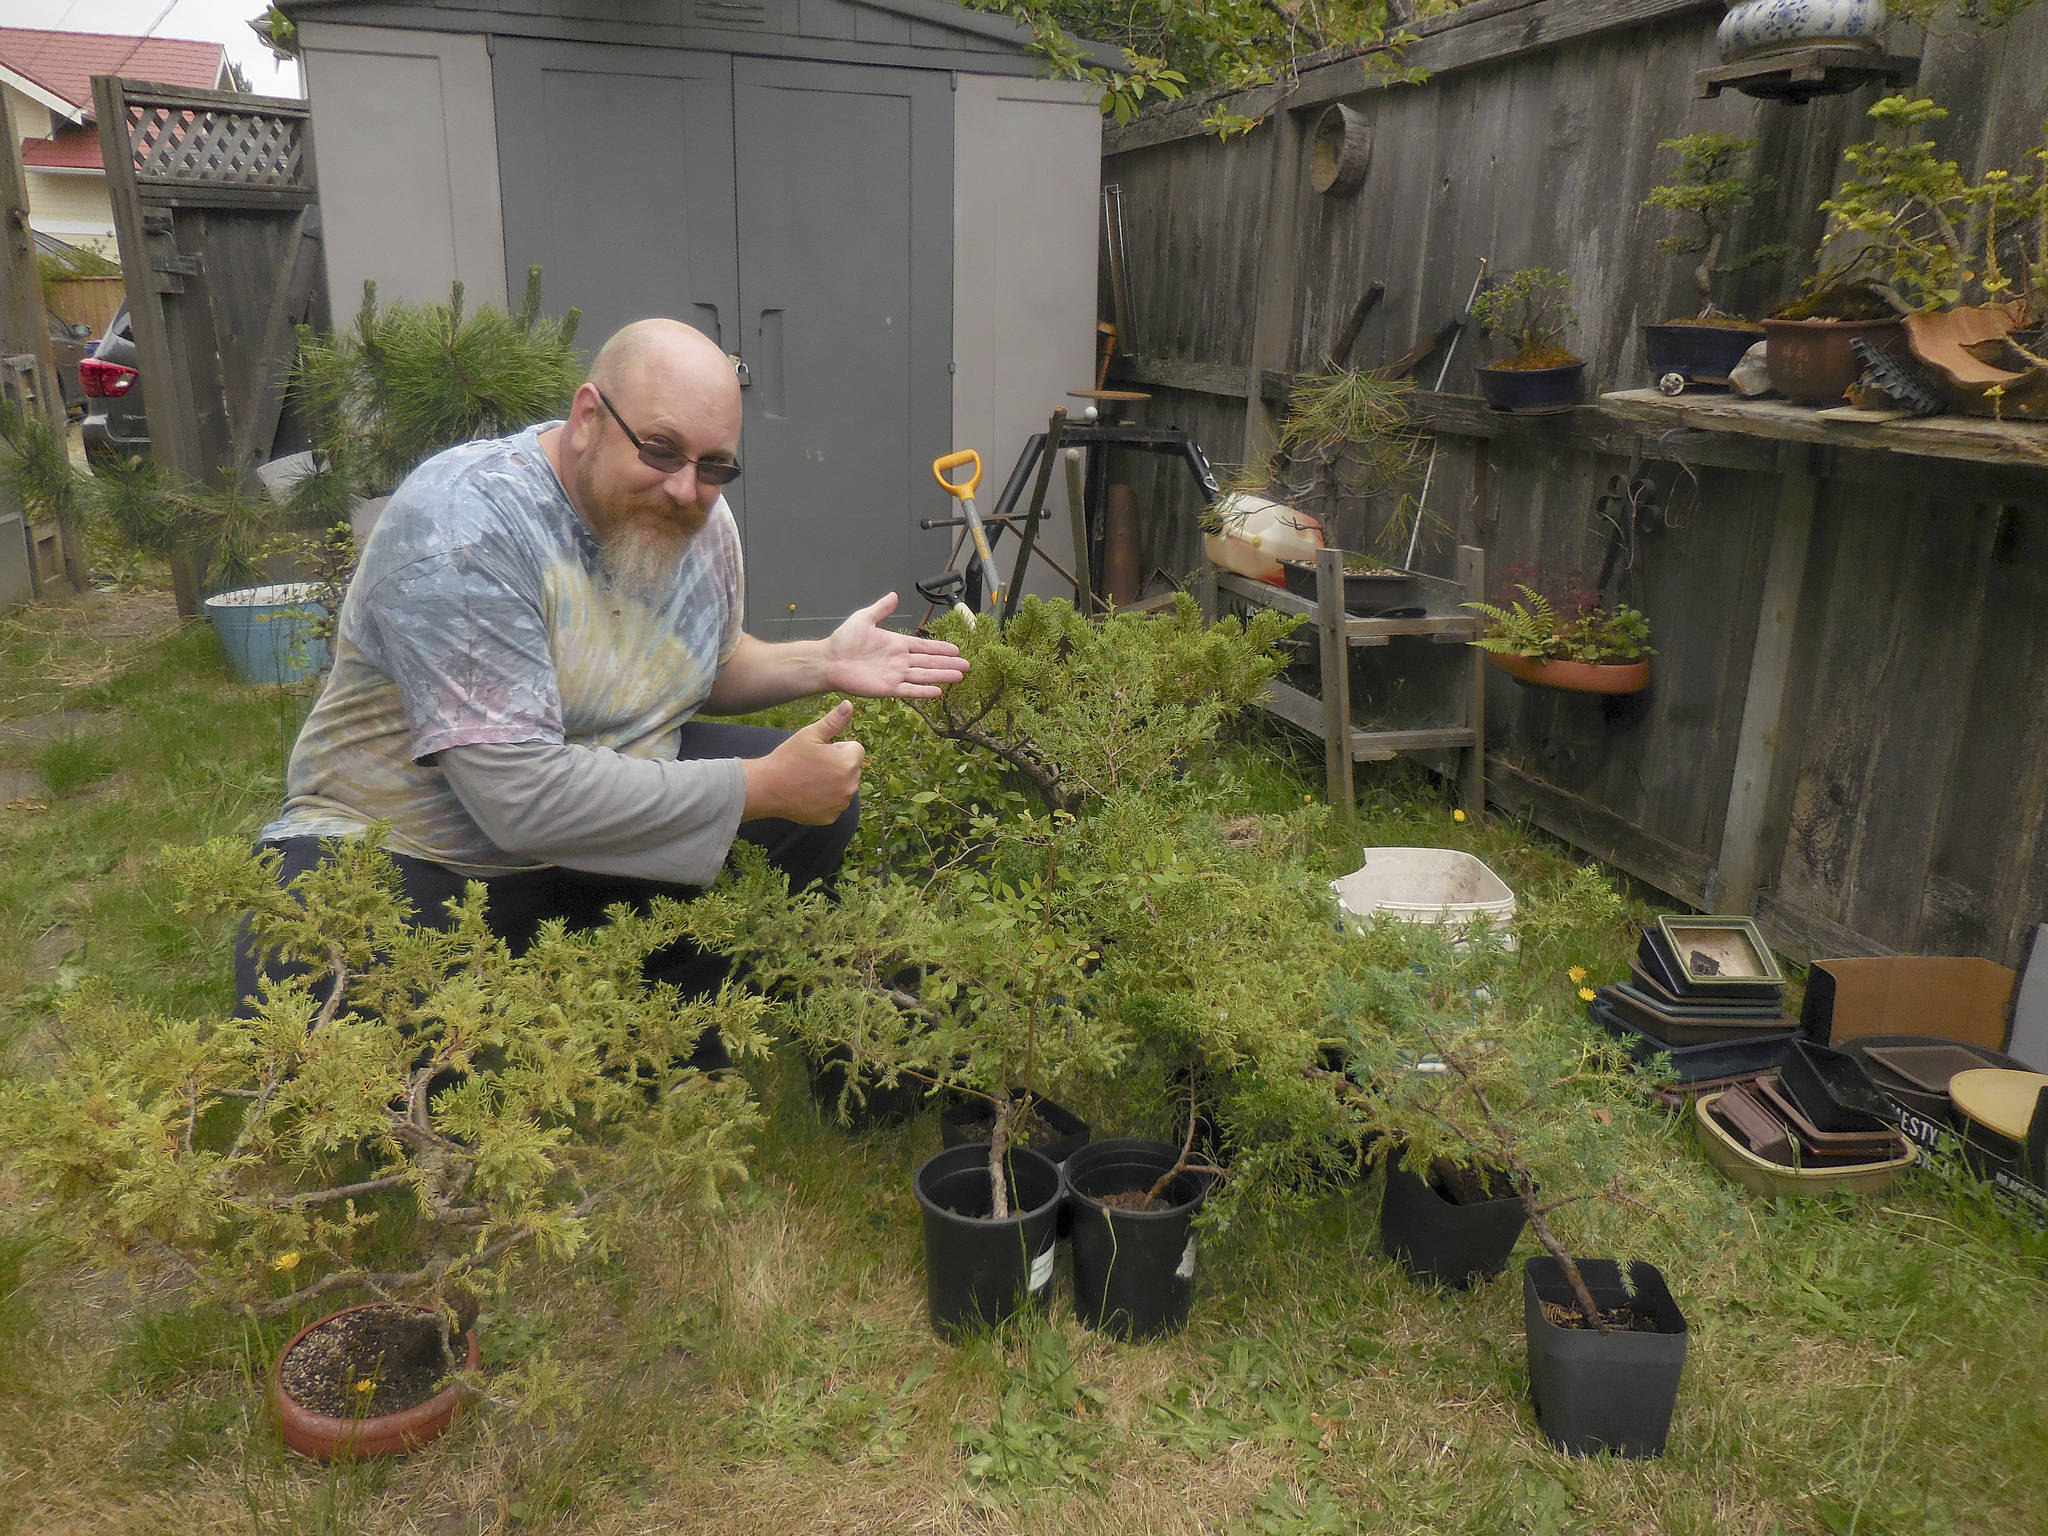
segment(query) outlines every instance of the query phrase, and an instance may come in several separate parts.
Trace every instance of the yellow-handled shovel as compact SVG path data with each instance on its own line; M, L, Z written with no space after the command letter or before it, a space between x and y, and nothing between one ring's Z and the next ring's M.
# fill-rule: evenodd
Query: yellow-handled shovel
M969 534L982 571L988 602L992 611L999 612L1003 594L1003 585L998 575L987 536L973 498L983 471L977 450L965 449L940 457L933 462L933 472L938 484L961 503ZM970 463L973 469L965 482L956 482L948 478L948 471Z

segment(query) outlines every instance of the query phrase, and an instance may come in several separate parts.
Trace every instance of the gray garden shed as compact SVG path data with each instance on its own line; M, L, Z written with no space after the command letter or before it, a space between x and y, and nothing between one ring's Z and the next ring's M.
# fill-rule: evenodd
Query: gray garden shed
M1067 390L1092 382L1101 119L1076 84L1036 79L1027 34L1008 21L932 0L286 0L299 32L314 121L333 314L353 314L367 277L385 298L443 299L458 278L472 300L503 302L540 265L548 309L580 308L588 348L629 319L657 313L690 320L746 363L745 477L728 493L746 542L749 628L766 640L822 632L852 608L894 588L913 618L922 608L909 583L944 567L951 537L916 525L955 510L930 477L931 460L960 446L979 449L995 482ZM1061 518L1046 526L1055 559L1071 552Z

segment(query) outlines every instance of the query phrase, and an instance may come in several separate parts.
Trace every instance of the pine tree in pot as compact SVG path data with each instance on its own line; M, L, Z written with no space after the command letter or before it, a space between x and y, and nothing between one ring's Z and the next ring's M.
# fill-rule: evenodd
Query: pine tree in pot
M1543 1432L1568 1451L1658 1455L1667 1436L1686 1348L1685 1323L1652 1265L1634 1264L1625 1285L1612 1261L1575 1258L1554 1223L1559 1212L1595 1198L1632 1204L1619 1177L1602 1177L1619 1155L1612 1131L1615 1116L1629 1107L1624 1064L1613 1048L1522 1003L1500 1001L1513 994L1508 957L1482 935L1469 938L1462 952L1432 928L1389 928L1362 940L1374 946L1381 962L1336 989L1335 1004L1349 1031L1349 1078L1359 1085L1355 1104L1364 1123L1399 1148L1409 1169L1455 1168L1511 1190L1545 1254L1526 1263L1524 1275L1532 1397Z
M1748 348L1764 338L1763 327L1721 308L1716 301L1717 282L1742 270L1792 255L1790 245L1762 245L1726 261L1722 260L1736 217L1777 185L1774 177L1741 175L1741 168L1755 148L1755 140L1717 132L1706 132L1660 141L1659 147L1678 156L1674 180L1653 188L1644 205L1672 214L1682 222L1679 232L1658 239L1658 249L1670 255L1698 257L1692 274L1700 305L1698 314L1643 327L1646 360L1661 389L1674 373L1681 381L1723 385Z
M681 931L674 905L582 934L548 929L518 958L485 928L480 886L452 910L446 930L411 927L387 859L360 842L282 891L244 844L229 839L171 856L186 909L224 925L250 912L256 937L306 964L308 974L265 991L249 1018L168 1018L126 1005L104 985L88 982L64 1006L65 1055L48 1074L0 1090L0 1148L28 1193L37 1225L119 1267L168 1272L200 1300L283 1318L350 1292L384 1305L319 1319L293 1339L272 1379L279 1426L310 1454L372 1454L416 1445L452 1414L451 1380L475 1357L468 1321L525 1252L566 1258L651 1209L709 1210L725 1182L741 1173L755 1111L742 1081L683 1071L650 1103L645 1087L716 1025L738 1054L760 1054L759 1003L736 994L690 1004L640 981L640 960Z
M1508 343L1512 349L1506 360L1474 368L1488 405L1497 410L1533 414L1567 410L1575 399L1586 362L1559 344L1578 318L1571 304L1572 281L1567 272L1540 267L1520 269L1482 291L1473 301L1472 311L1489 337Z

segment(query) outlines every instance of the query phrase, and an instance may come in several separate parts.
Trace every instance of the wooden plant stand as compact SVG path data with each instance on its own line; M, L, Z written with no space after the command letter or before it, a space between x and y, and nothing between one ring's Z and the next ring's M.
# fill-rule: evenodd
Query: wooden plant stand
M1418 576L1415 581L1426 616L1409 619L1358 618L1343 610L1342 552L1324 549L1317 555L1317 598L1312 601L1267 584L1217 569L1215 587L1257 606L1310 616L1320 637L1320 699L1277 679L1261 702L1268 711L1324 740L1329 802L1347 822L1355 817L1354 763L1389 760L1404 750L1456 749L1460 751L1461 804L1475 817L1484 811L1484 730L1485 652L1473 647L1458 701L1463 724L1439 728L1363 730L1351 725L1350 652L1353 647L1384 647L1396 641L1464 645L1479 635L1485 621L1459 605L1484 596L1484 552L1475 546L1459 546L1456 579Z

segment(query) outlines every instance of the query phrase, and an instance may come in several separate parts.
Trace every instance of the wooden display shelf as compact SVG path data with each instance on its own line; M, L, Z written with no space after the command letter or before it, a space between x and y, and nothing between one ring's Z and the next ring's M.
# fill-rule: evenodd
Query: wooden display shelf
M1916 80L1920 61L1917 57L1887 54L1869 47L1851 43L1818 43L1749 57L1698 72L1695 76L1696 97L1704 100L1716 97L1727 88L1755 98L1801 104L1820 96L1842 94L1873 82L1896 86Z
M1662 429L1677 428L1993 465L2048 470L2048 426L1950 414L1902 420L1860 421L1783 401L1752 400L1724 394L1666 396L1651 388L1601 394L1598 407L1605 415Z
M1218 570L1214 574L1215 588L1257 606L1310 617L1319 633L1321 698L1276 680L1261 703L1269 712L1324 740L1329 803L1348 821L1355 815L1354 764L1363 761L1387 761L1403 751L1450 749L1461 751L1461 799L1470 814L1484 810L1484 653L1474 648L1458 703L1465 724L1447 727L1369 730L1353 726L1350 714L1350 649L1384 646L1399 638L1461 645L1479 636L1484 620L1458 606L1484 594L1484 554L1474 546L1460 546L1456 580L1418 574L1416 582L1428 611L1420 618L1384 619L1351 616L1343 608L1342 552L1327 549L1318 553L1318 597L1313 601L1275 586Z

